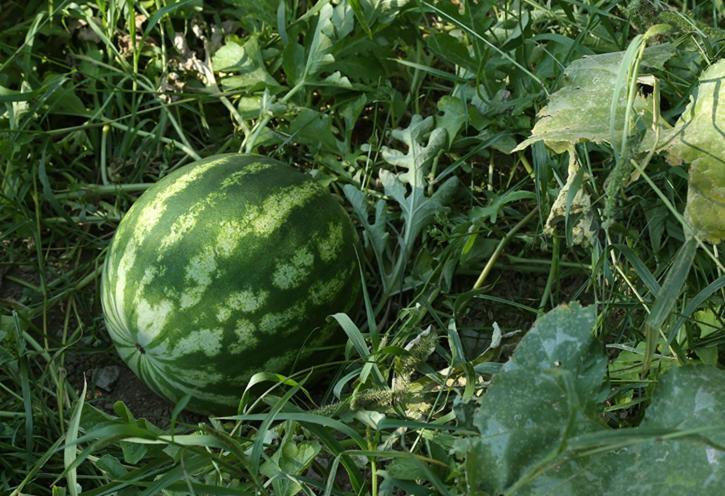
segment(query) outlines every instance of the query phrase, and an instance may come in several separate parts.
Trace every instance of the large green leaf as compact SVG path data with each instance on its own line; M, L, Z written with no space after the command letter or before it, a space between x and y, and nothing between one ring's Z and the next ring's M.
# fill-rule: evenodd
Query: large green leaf
M606 360L592 334L595 317L594 308L574 304L553 310L539 320L520 343L512 358L501 370L482 399L473 422L481 435L471 440L458 442L458 450L465 453L466 480L469 493L575 496L585 494L616 494L674 496L683 494L720 495L725 484L725 422L721 413L725 407L725 372L707 366L674 368L661 377L643 421L640 427L614 430L599 423L596 406L600 400Z
M567 437L594 430L599 425L593 414L595 404L602 399L602 381L607 363L592 332L596 316L595 306L583 307L575 303L552 310L537 321L519 345L511 360L505 364L483 397L473 422L482 435L465 445L467 474L471 491L483 490L490 494L500 494L544 460L556 456Z
M384 161L404 171L392 172L386 169L381 169L378 174L386 196L398 204L405 225L398 236L398 250L393 263L387 263L384 252L387 247L385 200L381 200L376 203L375 220L374 224L369 223L367 206L363 195L350 186L344 187L345 194L364 227L367 240L373 247L386 293L399 290L405 267L411 259L416 240L423 229L430 225L437 213L443 211L455 192L459 180L455 177L449 178L437 187L431 195L428 190L430 178L428 176L434 159L447 142L447 131L442 127L435 127L432 115L424 119L420 115L414 114L408 127L392 130L391 136L406 145L407 152L384 146L380 149Z
M233 74L234 75L222 77L221 82L223 87L229 89L247 88L251 91L264 89L266 87L278 87L279 83L267 72L257 38L252 36L243 45L230 41L219 48L212 57L212 66L215 71Z
M333 153L341 153L344 149L344 144L338 141L333 130L333 125L332 118L327 114L321 113L308 108L300 108L299 113L290 121L289 128L289 134L296 143L302 143L307 144L313 151L321 150Z
M297 479L312 462L322 449L318 441L309 441L295 442L291 436L286 436L279 448L260 468L260 472L271 479L271 483L275 495L284 496L293 496L302 491L303 487Z
M688 221L697 234L710 241L716 243L725 239L725 60L720 60L702 73L699 86L691 98L689 105L676 124L671 142L667 145L668 159L673 164L690 162L687 205L685 213Z
M352 8L344 2L334 7L328 3L324 3L320 9L317 23L308 46L304 68L293 71L300 78L300 82L309 83L323 68L336 60L332 53L334 43L347 36L352 31L354 24L354 16ZM301 53L297 53L295 57L300 58Z
M563 153L572 145L582 141L591 141L597 143L607 142L614 145L610 127L610 112L613 108L616 113L614 137L620 136L624 125L625 110L627 103L626 91L622 91L613 107L612 102L619 79L620 66L625 59L625 52L615 52L597 55L586 56L571 63L564 71L564 85L557 91L551 95L548 104L538 112L538 119L529 138L518 145L515 150L520 150L542 139L554 152ZM660 68L674 53L673 47L667 43L646 49L641 64L644 68ZM652 122L651 104L648 98L638 95L634 99L634 108L639 126L643 129L650 129Z
M382 155L386 162L406 170L406 172L397 174L397 179L402 183L407 183L413 188L425 188L425 175L428 171L433 160L446 142L446 129L434 126L434 120L430 116L424 119L419 115L414 115L408 127L403 129L393 129L390 136L408 146L406 154L396 149L385 147L381 149ZM428 135L427 143L424 137Z
M551 463L534 479L515 494L571 496L586 494L614 494L676 496L687 494L720 496L725 483L725 424L722 413L725 403L725 372L711 367L696 367L674 368L660 379L652 402L640 427L615 431L604 431L573 440L571 444L580 450L572 449L567 458L558 463ZM582 451L617 447L626 444L630 445L582 457Z

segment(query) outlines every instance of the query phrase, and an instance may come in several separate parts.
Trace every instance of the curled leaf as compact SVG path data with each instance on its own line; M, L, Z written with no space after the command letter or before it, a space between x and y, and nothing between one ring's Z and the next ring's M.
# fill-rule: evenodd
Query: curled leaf
M689 104L678 121L666 146L668 161L675 166L685 162L690 162L687 205L685 213L687 221L693 228L696 234L709 241L716 243L725 239L725 60L720 60L702 73L699 86L692 96Z
M571 225L571 233L567 232L567 238L574 245L591 245L595 232L592 228L594 220L590 195L582 188L582 177L575 153L571 150L570 156L567 181L560 190L553 204L546 222L544 230L546 235L554 236L557 224L564 223L567 227Z
M597 55L586 56L571 63L564 72L565 83L559 90L552 94L547 105L539 112L537 121L530 137L518 145L513 151L521 150L536 142L543 140L555 153L564 153L571 145L584 141L599 143L606 142L617 148L618 143L612 143L612 135L610 127L610 110L614 110L616 114L614 136L620 136L625 124L624 119L627 102L626 93L622 93L617 101L612 104L619 75L619 69L625 57L625 52L615 52ZM641 63L644 68L661 68L668 58L674 54L673 47L667 43L646 49ZM653 118L650 98L638 95L634 99L635 120L641 128L651 133ZM666 128L666 123L661 119L656 124ZM651 141L646 134L642 143Z

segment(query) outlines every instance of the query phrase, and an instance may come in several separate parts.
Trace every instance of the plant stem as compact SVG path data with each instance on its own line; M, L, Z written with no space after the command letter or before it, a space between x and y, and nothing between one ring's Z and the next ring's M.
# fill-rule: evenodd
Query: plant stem
M547 301L550 297L551 293L551 289L555 280L557 280L559 275L560 240L558 237L554 236L553 241L551 265L545 288L539 304L539 313L543 313L546 306Z
M531 219L535 217L538 212L538 206L534 208L505 235L499 242L495 250L484 267L472 288L474 290L478 289L482 287L501 254L506 246L518 231L526 225Z
M273 116L271 112L267 111L261 120L257 122L249 134L245 138L241 146L245 153L251 153L259 135L269 122ZM295 85L290 91L286 93L284 97L280 99L280 103L286 103L301 89L305 86L305 79L303 78L300 82Z
M56 199L60 200L65 199L70 199L81 198L87 196L93 196L114 195L123 192L135 192L144 191L153 185L152 183L131 183L127 184L85 185L80 189L74 191L62 192L55 195Z
M102 183L106 185L110 184L107 171L107 138L110 131L110 127L108 124L104 124L102 128L101 143L100 155L101 169L101 175Z
M136 134L143 137L157 139L160 141L174 146L185 153L194 160L200 160L201 156L196 153L190 146L175 140L162 136L158 136L143 130L132 128L116 122L105 119L102 119L105 123L113 127L131 134Z

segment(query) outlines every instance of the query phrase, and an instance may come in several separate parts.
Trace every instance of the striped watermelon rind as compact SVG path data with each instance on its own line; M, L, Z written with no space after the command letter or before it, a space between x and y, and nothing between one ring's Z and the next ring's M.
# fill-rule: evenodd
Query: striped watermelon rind
M102 304L108 330L121 358L152 390L174 402L188 394L192 397L187 408L203 413L221 414L233 411L249 378L256 372L288 372L295 361L302 364L314 348L342 337L326 318L334 312L350 312L359 302L360 280L355 250L356 236L348 215L335 198L311 178L282 163L261 156L228 154L210 157L178 169L151 187L134 203L120 223L106 258L102 279Z

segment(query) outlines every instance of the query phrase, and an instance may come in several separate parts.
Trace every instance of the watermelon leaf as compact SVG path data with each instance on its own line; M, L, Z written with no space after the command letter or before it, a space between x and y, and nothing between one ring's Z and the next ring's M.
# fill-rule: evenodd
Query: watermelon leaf
M307 49L307 57L305 66L297 83L308 83L324 66L336 61L331 52L334 42L345 37L353 30L354 16L352 9L345 2L333 7L330 3L325 3L320 10L318 19L311 42Z
M409 2L409 0L398 0L394 1L376 0L350 0L349 3L355 14L355 16L363 29L371 39L373 34L371 27L373 24L384 25L392 22L402 9L403 10Z
M295 442L291 435L287 435L277 451L261 466L260 472L271 479L271 483L275 495L286 496L294 496L302 490L302 485L294 479L304 472L321 450L321 445L315 441L309 441Z
M593 412L597 401L602 399L601 383L606 369L606 359L600 352L592 331L595 323L596 311L593 306L582 307L574 303L568 306L560 306L539 319L521 342L510 360L494 378L474 417L474 424L482 436L471 440L462 440L457 445L465 451L468 478L473 486L492 494L502 493L545 460L553 459L564 448L569 437L594 430L599 425Z
M602 430L578 437L570 442L570 453L555 465L550 463L537 478L522 486L517 494L548 495L556 488L560 495L574 495L586 492L594 494L655 494L670 496L685 494L696 488L697 494L718 496L725 482L725 470L722 465L725 458L725 426L720 415L725 405L725 372L710 366L696 367L677 367L662 376L644 419L639 427L614 431Z
M452 196L458 186L458 180L455 176L448 179L430 196L426 196L422 187L411 187L411 192L407 194L404 184L393 174L385 170L380 170L380 178L386 194L395 200L400 205L405 225L402 235L398 238L403 256L399 258L395 268L388 280L388 288L393 289L401 280L404 267L409 260L416 240L423 228L427 227L432 221L436 213L441 211Z
M459 180L455 177L448 178L432 195L426 195L426 188L432 180L426 178L433 160L446 142L446 131L441 128L433 128L433 117L422 119L419 115L414 115L408 128L394 130L391 135L408 146L407 154L386 147L382 148L382 156L390 164L406 169L406 172L395 174L384 169L380 170L379 174L385 193L400 206L404 223L404 228L398 237L400 250L398 258L387 278L386 292L398 290L401 283L406 265L410 260L415 243L421 231L430 224L436 213L441 211L451 198L457 187ZM426 145L421 144L424 135L430 132Z
M332 39L334 35L334 26L332 22L333 7L329 3L324 5L320 11L317 24L310 44L307 51L307 59L305 67L301 75L301 81L303 82L317 73L324 64L328 64L335 61L333 55L329 53L333 43Z
M614 430L605 427L599 417L599 405L606 397L603 381L607 361L593 335L596 313L594 307L582 307L575 303L557 308L538 320L521 342L510 360L494 378L487 392L481 399L473 421L481 436L456 441L456 450L464 456L468 493L513 494L519 495L645 494L680 495L697 488L698 494L717 495L725 482L725 428L720 413L725 406L725 372L712 367L674 367L660 378L651 404L640 427Z
M721 60L711 66L701 74L699 86L692 96L688 106L677 122L670 141L666 146L669 162L675 165L685 162L690 162L688 195L685 216L697 235L716 244L725 238L725 60Z
M616 149L620 144L613 141L622 134L627 97L626 93L616 95L615 90L619 77L619 69L625 60L625 52L614 52L597 55L586 56L571 63L564 71L564 85L557 91L551 95L546 106L539 111L538 118L530 137L519 144L513 151L521 150L536 142L543 140L547 146L556 153L562 153L568 150L571 145L585 141L597 143L608 142ZM664 64L674 53L674 48L669 43L651 47L645 50L641 65L647 68L662 68ZM635 121L650 134L653 120L650 99L637 94L634 100ZM614 133L610 129L610 110L615 110ZM667 125L662 119L656 123L660 126Z
M347 184L342 188L345 196L351 205L357 217L362 224L365 245L371 247L375 256L379 271L381 280L385 280L385 255L389 234L387 230L388 215L385 206L385 201L381 199L376 202L375 207L375 214L374 221L370 223L366 198L364 193L352 185Z
M516 202L525 199L532 199L536 197L533 192L517 190L509 190L502 193L490 192L488 194L490 200L485 207L475 207L471 208L469 215L474 222L487 222L495 224L499 215L507 204Z
M444 96L439 101L437 105L442 114L436 118L437 125L447 131L448 143L452 144L455 138L462 127L468 123L469 117L465 102L458 97L450 96Z
M289 128L289 133L296 142L306 144L314 151L320 150L335 154L343 152L345 148L345 144L337 139L334 133L332 120L329 115L307 108L302 107L295 117L290 121Z
M367 201L364 193L352 185L346 185L343 189L346 197L364 228L366 246L372 247L383 284L385 299L401 289L404 271L411 257L415 243L422 230L431 223L435 214L443 209L453 195L458 184L458 178L450 177L431 194L425 191L432 189L432 179L427 177L432 163L436 156L446 144L446 129L434 126L433 116L423 119L420 115L414 115L406 129L394 129L390 135L408 146L407 153L383 146L381 152L384 160L392 165L402 168L403 172L392 172L382 168L378 174L386 195L399 205L404 226L397 234L397 249L388 245L389 233L387 229L388 216L385 200L378 200L375 205L375 220L370 223Z
M455 192L458 182L456 177L449 178L431 194L434 179L427 177L434 159L448 141L445 128L434 127L434 117L423 118L415 114L407 128L393 130L390 135L407 146L407 153L387 147L382 147L381 152L383 159L390 164L403 169L402 173L382 169L378 173L386 195L399 205L404 226L397 234L397 248L392 248L393 254L388 253L386 223L385 200L377 200L374 224L369 223L368 211L364 194L349 184L343 189L347 198L364 227L367 242L372 244L386 296L383 300L401 289L404 271L411 257L415 243L422 230L431 223L436 213L442 210Z
M440 152L446 141L446 130L442 128L434 128L434 119L430 116L424 119L419 115L414 115L408 127L404 129L395 129L390 133L393 138L405 144L409 150L404 154L398 150L386 147L382 147L382 155L385 161L392 165L406 169L407 172L397 174L398 181L409 185L414 188L422 188L426 185L424 176L428 171L435 156ZM429 133L427 144L422 144L424 136Z
M323 86L346 86L345 79L337 72L325 78L318 77L324 68L336 61L332 52L335 44L350 34L354 25L354 14L348 3L342 3L334 7L329 3L318 2L315 7L311 9L296 22L298 22L318 13L317 23L310 34L305 37L306 48L289 38L284 48L282 58L282 67L290 83L294 83L281 98L271 97L271 104L279 106L287 105L297 93L312 84L319 83ZM259 145L262 134L273 115L260 112L260 118L246 135L242 147L246 152L250 152ZM319 119L314 119L306 124L316 124L324 128L327 147L336 142L329 125Z
M224 88L231 89L245 88L249 91L254 91L266 88L279 88L279 83L270 75L265 66L257 38L253 35L242 45L230 41L218 49L212 58L212 67L217 72L221 72L233 74L221 78L221 83Z

